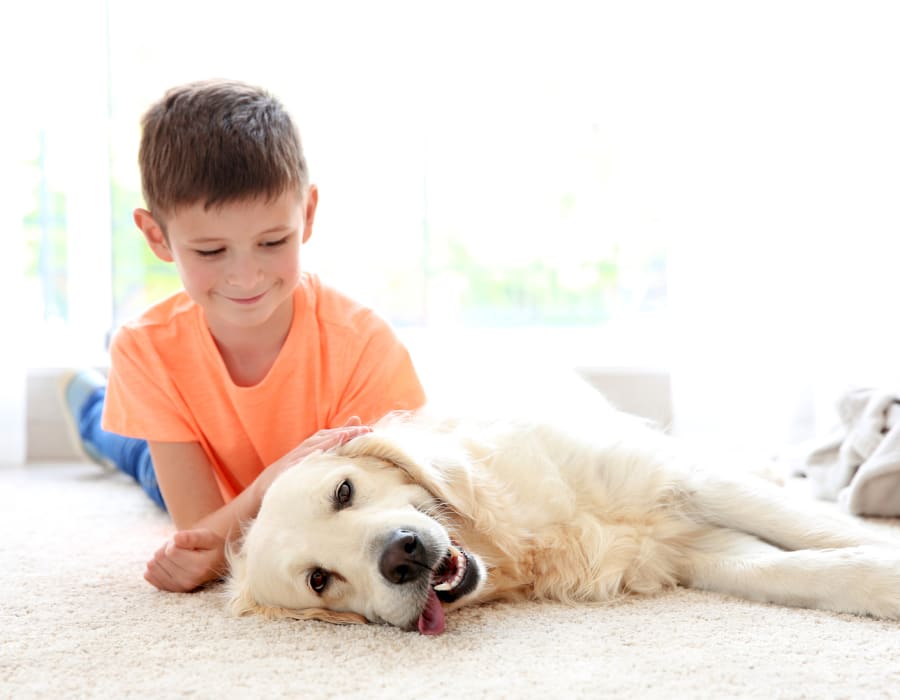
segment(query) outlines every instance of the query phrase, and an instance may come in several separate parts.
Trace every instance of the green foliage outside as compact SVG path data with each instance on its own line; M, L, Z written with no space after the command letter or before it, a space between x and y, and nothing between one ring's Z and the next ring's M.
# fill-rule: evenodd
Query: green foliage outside
M149 249L132 220L132 210L141 204L141 193L128 190L113 182L111 188L112 234L112 266L115 312L116 318L120 321L135 315L151 303L177 290L180 285L174 266L158 260ZM68 243L66 228L66 199L64 193L41 191L43 185L39 180L33 198L34 205L24 218L27 277L38 281L43 300L44 318L65 320L68 316L66 269L67 265Z
M44 319L64 319L68 317L66 264L68 247L66 233L65 198L61 193L48 193L39 182L36 186L33 199L35 206L24 218L24 223L27 277L40 281L40 291L43 296Z
M148 306L180 288L180 282L173 264L161 262L151 251L133 221L132 212L137 207L144 206L140 192L127 189L114 182L111 191L113 273L114 313L119 322L137 315Z
M524 265L500 268L479 263L462 244L454 241L451 245L450 269L466 282L461 301L461 316L468 325L487 326L554 325L593 325L606 321L612 314L620 281L619 266L615 260L588 261L581 263L577 272L578 282L566 279L567 275L539 260L533 260Z

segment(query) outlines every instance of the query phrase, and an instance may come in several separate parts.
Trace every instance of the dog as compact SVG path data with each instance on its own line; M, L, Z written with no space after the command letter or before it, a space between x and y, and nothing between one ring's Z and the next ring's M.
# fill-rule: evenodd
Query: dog
M676 586L713 591L754 601L892 619L900 619L900 537L811 500L788 495L783 487L755 473L728 469L729 455L720 455L723 464L705 465L670 436L636 418L613 410L574 425L543 421L442 418L423 412L387 416L369 433L327 452L317 452L279 474L265 495L259 511L229 555L229 602L233 613L350 623L385 623L428 635L445 631L445 614L462 606L494 600L550 599L569 603L610 601L629 594L651 595Z

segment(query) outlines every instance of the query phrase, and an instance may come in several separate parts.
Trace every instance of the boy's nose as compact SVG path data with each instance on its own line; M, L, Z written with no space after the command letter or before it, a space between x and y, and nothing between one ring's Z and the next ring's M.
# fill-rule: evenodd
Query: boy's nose
M247 255L242 256L238 255L233 257L226 272L226 283L234 287L244 289L255 289L262 278L262 271L258 263L253 256Z

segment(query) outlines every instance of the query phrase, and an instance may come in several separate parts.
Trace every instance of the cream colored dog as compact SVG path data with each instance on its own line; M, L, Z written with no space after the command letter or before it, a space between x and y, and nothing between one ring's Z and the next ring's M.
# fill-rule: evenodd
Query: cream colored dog
M425 414L389 416L372 431L330 452L313 454L275 479L237 551L230 552L232 609L236 612L346 622L382 622L432 635L445 630L445 611L488 600L549 599L572 602L610 600L627 593L650 594L678 585L720 592L751 600L897 619L900 612L900 541L811 501L789 498L779 486L757 476L703 468L676 450L673 440L622 413L610 412L591 424L577 429L540 422L435 420Z

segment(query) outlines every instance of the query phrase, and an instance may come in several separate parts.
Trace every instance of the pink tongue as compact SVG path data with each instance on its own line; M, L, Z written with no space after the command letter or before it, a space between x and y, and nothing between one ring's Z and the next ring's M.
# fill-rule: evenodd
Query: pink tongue
M435 635L443 632L445 627L445 617L443 608L434 590L429 587L429 596L424 609L418 621L418 629L422 635Z

